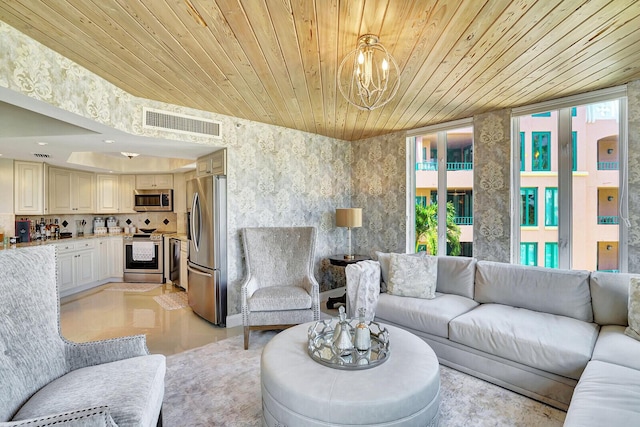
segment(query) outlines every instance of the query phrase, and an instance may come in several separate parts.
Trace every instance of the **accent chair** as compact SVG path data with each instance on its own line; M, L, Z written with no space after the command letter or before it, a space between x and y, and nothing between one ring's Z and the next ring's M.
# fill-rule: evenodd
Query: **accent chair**
M24 248L0 250L0 426L149 426L162 425L161 410L164 393L165 359L164 355L149 355L144 335L82 343L72 343L60 335L60 308L56 277L56 257L54 245L42 245Z
M244 348L248 350L250 330L284 329L302 323L319 320L320 315L319 286L313 274L315 253L316 231L315 227L269 227L267 228L245 228L241 231L245 258L246 274L241 287L242 299L242 311L244 331Z

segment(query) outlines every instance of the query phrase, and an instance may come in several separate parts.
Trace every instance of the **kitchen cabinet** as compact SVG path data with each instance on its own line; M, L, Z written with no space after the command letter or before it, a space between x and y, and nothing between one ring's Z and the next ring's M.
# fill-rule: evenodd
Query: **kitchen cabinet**
M45 163L18 161L14 161L14 214L19 215L42 215L47 214L45 194Z
M112 237L104 237L96 239L97 241L97 256L98 254L97 265L98 276L95 280L104 280L108 278L123 278L123 246L122 237L114 236Z
M119 177L116 175L106 175L98 174L96 177L97 190L96 199L96 213L119 213L120 198L119 189Z
M54 214L64 214L93 213L95 204L95 191L94 187L95 177L94 173L73 170L49 167L49 213Z
M136 175L119 175L119 213L136 213L134 206L134 193L136 186Z
M58 253L57 258L57 277L59 290L61 296L66 296L71 294L88 288L88 285L95 281L96 249L96 239L85 239L77 242L60 243L56 244Z
M173 189L173 174L159 174L157 175L136 175L136 189Z
M187 270L188 252L188 240L184 239L181 239L180 262L180 286L184 288L184 289L188 291L188 274Z
M226 175L226 151L227 150L223 149L197 159L196 164L196 176L217 175Z

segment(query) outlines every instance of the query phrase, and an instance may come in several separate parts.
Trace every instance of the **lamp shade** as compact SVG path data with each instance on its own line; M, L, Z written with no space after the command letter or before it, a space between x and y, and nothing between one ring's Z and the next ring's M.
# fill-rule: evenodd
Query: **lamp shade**
M336 227L347 227L351 228L356 227L362 227L362 208L337 208L336 211Z

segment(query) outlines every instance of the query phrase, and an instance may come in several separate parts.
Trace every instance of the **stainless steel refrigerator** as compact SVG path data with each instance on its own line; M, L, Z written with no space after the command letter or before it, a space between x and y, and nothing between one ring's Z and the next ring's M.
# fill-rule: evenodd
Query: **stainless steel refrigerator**
M227 289L226 190L226 176L204 176L187 181L187 214L189 247L188 256L188 297L189 305L196 314L216 325L225 326L227 310Z

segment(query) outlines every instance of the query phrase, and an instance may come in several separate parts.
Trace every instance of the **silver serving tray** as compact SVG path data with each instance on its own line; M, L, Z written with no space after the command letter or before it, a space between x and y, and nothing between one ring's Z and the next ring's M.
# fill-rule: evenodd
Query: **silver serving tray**
M387 329L375 321L367 322L370 329L371 341L371 348L367 351L360 351L354 348L341 353L332 345L333 341L334 330L338 323L338 319L328 319L315 322L308 330L308 353L313 360L327 367L346 370L360 370L373 368L383 363L390 357L389 340L389 333ZM351 331L355 331L356 319L348 319Z

